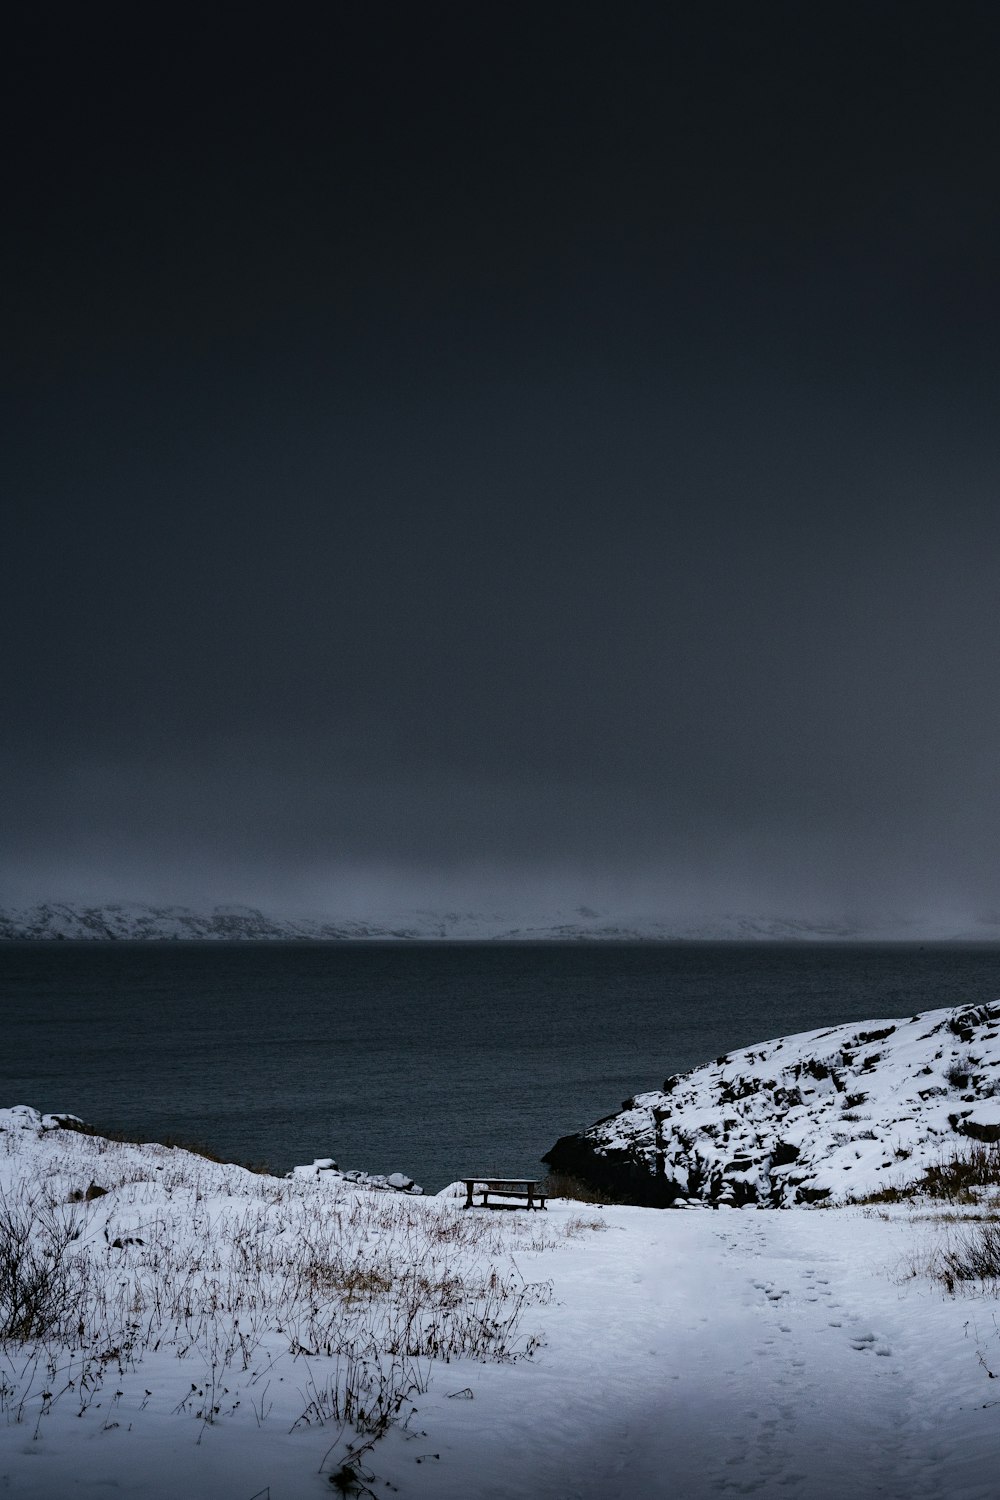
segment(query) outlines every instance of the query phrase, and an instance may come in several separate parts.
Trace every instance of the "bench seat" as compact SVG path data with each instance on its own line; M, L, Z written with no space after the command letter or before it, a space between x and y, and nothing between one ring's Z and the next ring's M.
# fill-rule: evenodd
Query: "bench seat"
M530 1179L493 1179L477 1177L463 1180L466 1190L465 1209L475 1207L474 1194L482 1193L481 1206L491 1208L517 1207L518 1204L490 1202L490 1196L498 1198L524 1200L529 1210L546 1208L546 1194L541 1190L539 1181Z

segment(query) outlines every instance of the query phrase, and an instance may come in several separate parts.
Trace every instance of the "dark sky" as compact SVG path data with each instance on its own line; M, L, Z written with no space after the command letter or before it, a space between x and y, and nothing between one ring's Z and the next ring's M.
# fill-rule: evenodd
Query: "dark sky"
M537 912L562 904L673 913L998 913L1000 173L1000 8L992 4L376 3L314 6L23 6L6 25L4 232L4 522L0 895L249 900L314 912L509 902Z

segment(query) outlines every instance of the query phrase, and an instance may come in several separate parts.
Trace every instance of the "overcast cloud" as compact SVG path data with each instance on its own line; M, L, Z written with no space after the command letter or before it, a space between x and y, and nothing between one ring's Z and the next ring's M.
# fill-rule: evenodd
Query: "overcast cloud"
M94 13L25 19L9 99L19 140L3 272L8 344L2 756L4 823L0 900L69 897L258 902L319 915L504 902L540 912L576 903L654 915L998 912L998 494L997 10L990 6L659 6L387 5L272 16L262 33L227 10L191 16Z

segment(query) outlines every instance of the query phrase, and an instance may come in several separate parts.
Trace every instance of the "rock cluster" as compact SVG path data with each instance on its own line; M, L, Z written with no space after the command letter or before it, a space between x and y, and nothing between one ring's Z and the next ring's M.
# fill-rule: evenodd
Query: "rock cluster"
M332 1158L318 1158L311 1165L296 1166L288 1176L299 1179L319 1179L334 1180L377 1191L392 1191L421 1196L424 1189L400 1171L388 1175L368 1173L360 1170L341 1170Z

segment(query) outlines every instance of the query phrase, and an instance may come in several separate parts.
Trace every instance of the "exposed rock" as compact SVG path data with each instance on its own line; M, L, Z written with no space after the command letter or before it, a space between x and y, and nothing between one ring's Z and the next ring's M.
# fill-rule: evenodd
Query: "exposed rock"
M982 1120L970 1115L962 1118L957 1118L954 1127L958 1133L972 1139L987 1143L992 1143L1000 1141L1000 1120Z
M85 1201L93 1201L108 1194L109 1189L99 1185L92 1180L86 1190L77 1189L70 1196L72 1201L78 1202Z

